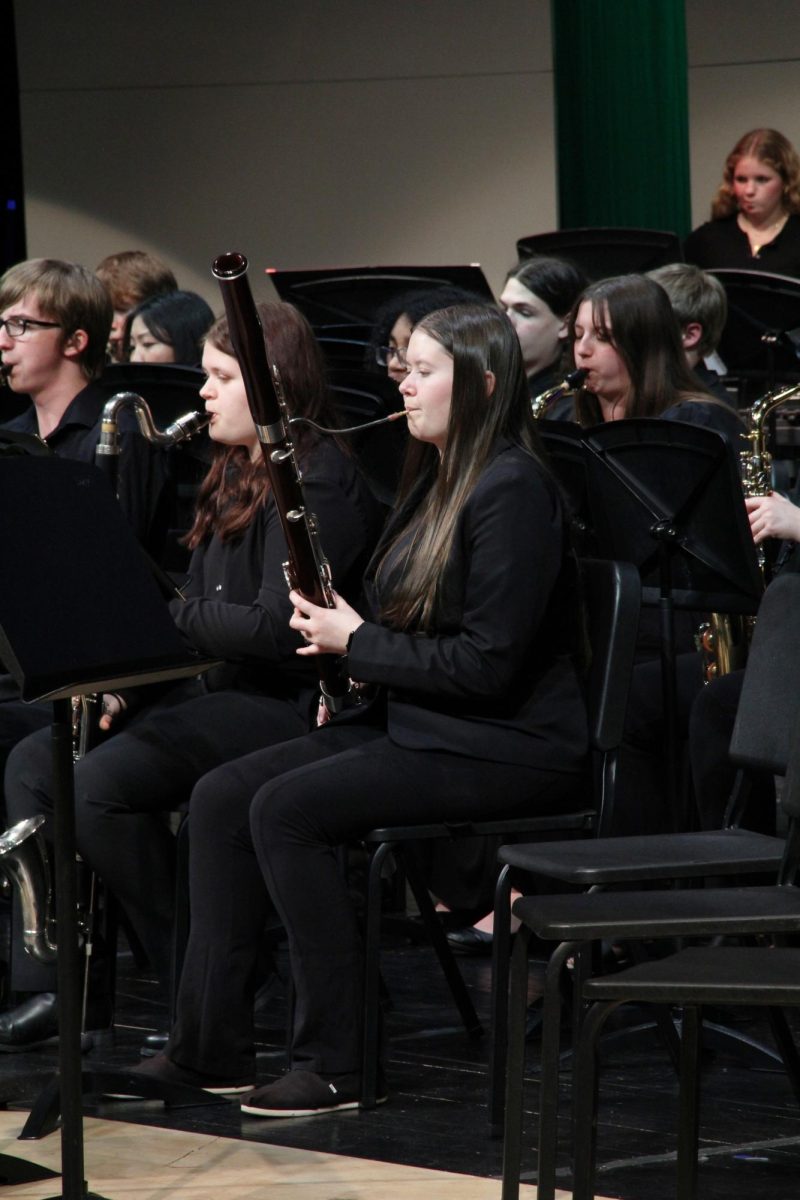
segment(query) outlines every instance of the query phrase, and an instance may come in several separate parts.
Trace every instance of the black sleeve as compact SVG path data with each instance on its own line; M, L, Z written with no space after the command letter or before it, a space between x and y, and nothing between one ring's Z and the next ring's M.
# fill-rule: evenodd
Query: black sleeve
M462 618L458 630L430 637L395 631L374 623L365 623L354 632L349 654L349 670L355 680L421 693L457 697L502 698L516 683L520 670L527 664L563 560L560 507L533 460L518 460L487 472L464 507L456 554L463 557L464 580Z
M283 565L287 558L287 545L274 503L271 498L260 517L262 534L259 552L262 556L260 579L255 585L251 603L232 603L194 594L184 603L172 602L171 609L175 622L195 647L207 654L233 661L256 658L273 662L293 658L303 639L288 624L292 611ZM358 490L345 489L341 476L327 473L316 476L310 471L303 481L307 505L317 518L323 550L330 563L334 583L347 579L355 562L362 559L367 549L368 531L360 508ZM249 552L246 539L241 546L242 556Z

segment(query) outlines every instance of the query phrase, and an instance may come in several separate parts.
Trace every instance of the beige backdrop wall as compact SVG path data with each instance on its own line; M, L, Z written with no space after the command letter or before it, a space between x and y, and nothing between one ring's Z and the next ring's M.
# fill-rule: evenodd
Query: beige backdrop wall
M19 52L29 254L75 258L92 266L108 252L136 246L151 249L169 261L183 285L202 292L219 307L207 265L223 249L242 248L255 268L480 261L497 289L520 235L556 228L556 203L549 0L336 0L230 0L224 5L196 0L79 0L33 4L18 0L15 6ZM775 124L800 145L800 4L793 0L688 0L693 208L696 223L704 219L724 154L742 131L756 124Z

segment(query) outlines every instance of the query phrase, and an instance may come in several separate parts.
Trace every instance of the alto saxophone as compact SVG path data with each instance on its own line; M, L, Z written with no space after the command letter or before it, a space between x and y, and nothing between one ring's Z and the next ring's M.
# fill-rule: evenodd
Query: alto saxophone
M721 613L710 613L708 621L701 625L696 636L697 643L704 659L704 678L707 682L745 666L756 617ZM775 392L766 393L753 404L748 415L748 430L744 436L749 443L748 448L740 453L743 491L746 498L771 494L772 488L771 470L772 457L767 444L767 417L779 406L800 396L800 383ZM763 545L757 546L757 560L764 579L768 582L768 571Z

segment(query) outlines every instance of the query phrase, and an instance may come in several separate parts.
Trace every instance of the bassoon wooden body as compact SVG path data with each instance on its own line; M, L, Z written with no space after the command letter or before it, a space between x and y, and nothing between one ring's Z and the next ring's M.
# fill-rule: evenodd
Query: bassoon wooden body
M316 518L306 505L301 476L290 435L290 419L277 365L270 363L263 330L247 277L248 262L244 254L233 252L216 257L211 271L220 285L232 344L241 369L246 392L288 550L288 561L283 565L288 584L318 606L334 607L334 596L329 563L322 552ZM316 659L323 698L330 712L340 711L349 687L336 655L319 655Z

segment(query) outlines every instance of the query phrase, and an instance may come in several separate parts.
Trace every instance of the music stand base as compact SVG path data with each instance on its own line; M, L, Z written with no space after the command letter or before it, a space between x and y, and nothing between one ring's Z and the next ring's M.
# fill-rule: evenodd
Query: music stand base
M195 1107L230 1103L229 1097L209 1093L197 1088L134 1076L124 1070L93 1070L84 1068L82 1075L82 1089L84 1094L108 1095L109 1099L128 1095L137 1100L160 1099L169 1107ZM55 1076L39 1095L19 1136L19 1140L39 1140L58 1129L61 1106L59 1077Z
M59 1172L14 1156L0 1154L0 1187L21 1185L59 1177Z

